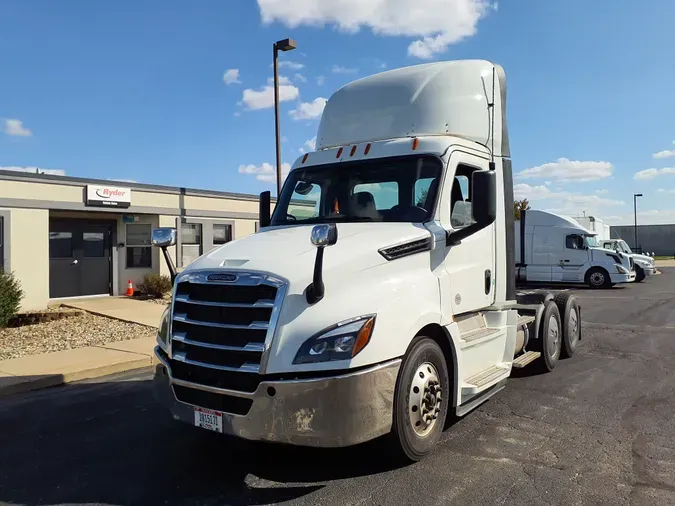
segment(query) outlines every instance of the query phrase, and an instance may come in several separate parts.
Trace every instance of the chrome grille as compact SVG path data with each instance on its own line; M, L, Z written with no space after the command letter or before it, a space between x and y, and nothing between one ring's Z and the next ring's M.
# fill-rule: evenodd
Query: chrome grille
M260 373L264 371L265 355L271 342L280 306L285 292L286 284L277 278L261 273L249 273L213 271L197 271L179 277L174 294L171 336L171 364L181 363L181 367L175 367L193 377L202 377L207 370L226 373Z

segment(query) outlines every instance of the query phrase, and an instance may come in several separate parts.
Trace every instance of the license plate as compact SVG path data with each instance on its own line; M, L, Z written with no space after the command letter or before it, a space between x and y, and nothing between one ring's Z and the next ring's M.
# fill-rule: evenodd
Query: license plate
M194 426L217 432L223 433L223 423L222 412L195 407L194 410Z

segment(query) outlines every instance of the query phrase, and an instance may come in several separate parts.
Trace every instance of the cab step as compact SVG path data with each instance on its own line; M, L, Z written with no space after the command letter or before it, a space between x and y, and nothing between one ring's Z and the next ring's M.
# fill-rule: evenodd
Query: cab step
M502 329L496 328L483 327L481 328L477 328L461 334L461 340L467 343L479 340L488 340L492 337L497 337L501 332L502 334Z
M517 324L519 326L524 325L528 325L533 322L537 319L533 316L529 315L519 315L518 321Z
M484 370L465 380L462 387L462 395L469 395L478 393L481 389L507 377L509 372L509 368L498 365L494 365Z
M514 359L513 364L512 364L514 368L523 368L537 359L541 357L541 352L533 351L529 351Z

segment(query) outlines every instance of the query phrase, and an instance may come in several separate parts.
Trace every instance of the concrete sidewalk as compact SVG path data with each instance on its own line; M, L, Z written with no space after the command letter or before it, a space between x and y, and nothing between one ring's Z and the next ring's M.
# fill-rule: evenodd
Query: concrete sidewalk
M117 342L105 345L79 348L0 361L0 396L29 391L85 379L95 378L139 368L150 367L156 363L154 348L156 342L154 338L148 338Z
M167 306L161 304L150 302L137 300L127 297L102 297L68 301L61 304L64 306L82 310L90 313L151 327L158 328L161 316L164 310Z

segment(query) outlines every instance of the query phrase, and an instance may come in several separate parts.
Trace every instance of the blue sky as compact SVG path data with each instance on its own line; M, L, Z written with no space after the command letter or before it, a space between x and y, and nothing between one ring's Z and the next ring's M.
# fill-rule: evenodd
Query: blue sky
M70 175L252 193L274 188L274 126L270 87L272 42L289 36L297 39L299 49L283 55L282 117L283 161L290 164L312 143L323 103L341 84L385 69L443 59L484 58L504 65L508 82L508 118L518 197L529 197L533 207L579 214L583 211L616 222L632 223L632 193L643 192L639 218L642 223L675 222L675 102L671 88L675 78L672 36L675 2L612 0L550 2L539 0L512 0L490 5L483 0L210 0L120 0L113 2L30 0L3 0L0 14L0 166L61 170Z

